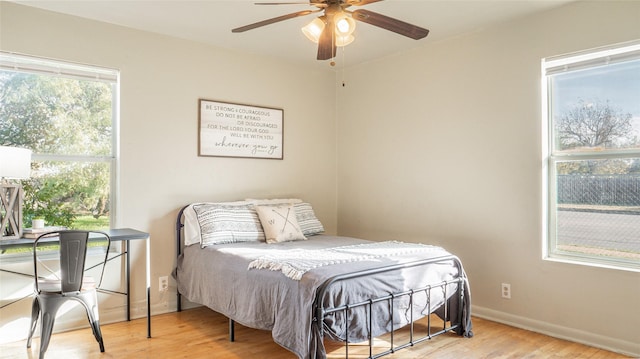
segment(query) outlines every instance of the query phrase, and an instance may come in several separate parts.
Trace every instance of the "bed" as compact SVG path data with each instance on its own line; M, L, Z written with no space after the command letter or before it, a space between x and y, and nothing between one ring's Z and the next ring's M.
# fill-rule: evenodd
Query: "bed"
M177 283L178 307L180 312L182 296L192 302L204 305L229 318L231 340L234 321L252 328L271 331L274 341L301 358L326 358L324 338L344 342L347 357L350 343L369 341L369 357L378 357L446 332L454 332L465 337L472 337L469 284L460 260L440 247L394 241L374 242L349 237L326 235L310 204L294 199L277 199L214 203L193 203L181 209L176 220L177 263L174 275ZM410 339L400 344L394 343L392 334L389 349L375 355L372 351L373 338L386 333L391 333L402 327L410 327ZM412 323L433 313L444 319L441 330L415 338Z

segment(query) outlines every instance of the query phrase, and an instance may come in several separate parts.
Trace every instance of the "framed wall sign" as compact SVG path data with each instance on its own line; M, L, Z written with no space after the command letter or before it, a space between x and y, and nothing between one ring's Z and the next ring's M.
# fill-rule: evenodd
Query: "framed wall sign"
M279 109L199 99L199 131L198 156L243 157L250 158L283 159L283 110Z

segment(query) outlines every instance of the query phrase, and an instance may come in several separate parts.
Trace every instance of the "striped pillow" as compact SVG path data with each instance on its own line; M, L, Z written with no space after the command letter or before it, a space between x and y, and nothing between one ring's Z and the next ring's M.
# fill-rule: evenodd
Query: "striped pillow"
M193 207L197 215L201 233L201 247L205 247L209 245L240 242L259 241L265 241L265 236L257 214L255 210L251 204L239 205L218 204L206 204L194 205Z
M308 236L318 234L324 232L324 228L322 224L315 215L311 205L308 203L302 202L304 203L295 203L294 208L296 212L296 218L298 222L300 228L305 236Z

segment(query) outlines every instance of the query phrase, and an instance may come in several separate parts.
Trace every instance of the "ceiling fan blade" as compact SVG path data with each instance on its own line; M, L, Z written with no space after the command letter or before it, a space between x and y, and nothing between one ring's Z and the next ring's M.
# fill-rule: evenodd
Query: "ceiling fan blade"
M317 10L306 10L288 14L258 22L240 27L231 30L233 33L237 33L246 31L267 25L286 20L298 17L307 15L322 10L321 9Z
M429 34L429 30L377 13L363 9L352 11L352 18L356 20L370 24L408 37L417 40L425 37Z
M333 29L334 27L332 19L326 23L326 25L319 38L318 47L317 60L326 60L330 59L334 57L336 53L336 47L335 42L333 38Z
M346 2L348 5L359 6L367 5L368 4L378 2L384 0L347 0Z

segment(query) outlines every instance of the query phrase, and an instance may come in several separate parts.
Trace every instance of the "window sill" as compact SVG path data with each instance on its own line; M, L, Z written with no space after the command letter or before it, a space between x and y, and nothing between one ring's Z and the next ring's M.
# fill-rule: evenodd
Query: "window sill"
M615 258L607 259L582 255L578 254L554 253L543 257L543 260L561 263L601 268L634 272L640 272L640 260L636 259Z

